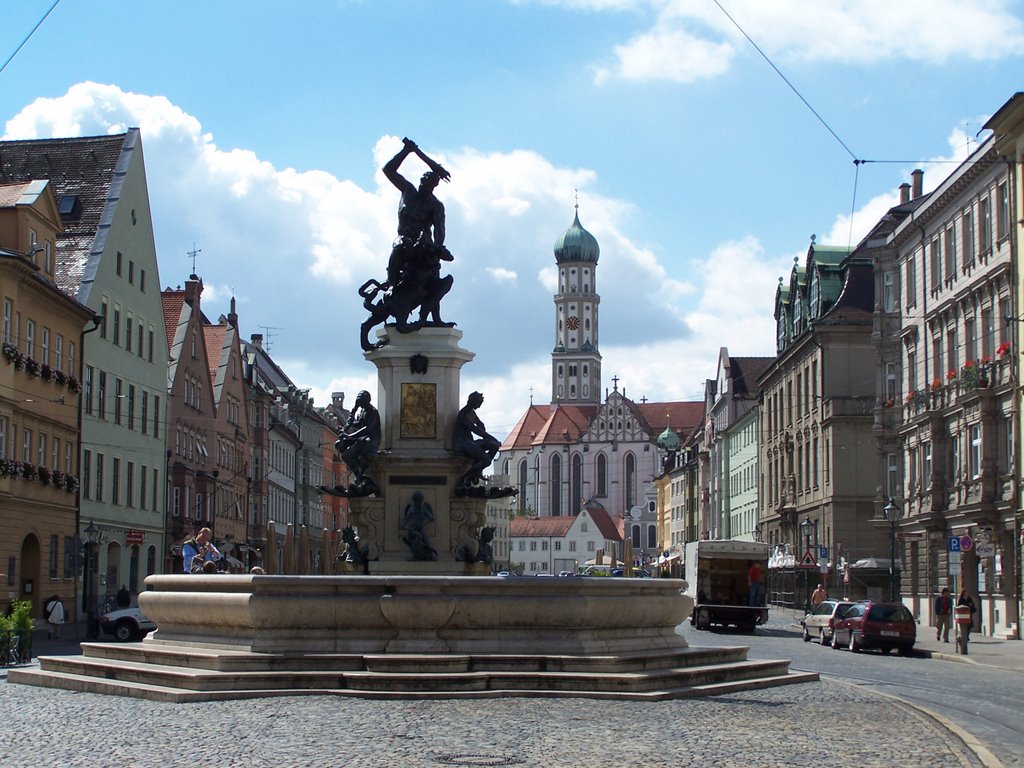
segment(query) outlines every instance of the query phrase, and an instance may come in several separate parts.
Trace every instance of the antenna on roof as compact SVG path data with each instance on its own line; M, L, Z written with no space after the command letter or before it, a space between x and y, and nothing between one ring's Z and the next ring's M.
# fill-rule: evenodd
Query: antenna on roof
M264 326L259 326L259 328L264 331L264 339L263 348L265 352L270 353L272 337L271 330L283 330L283 327Z
M196 265L196 258L200 252L201 253L202 249L197 249L194 242L192 251L187 252L187 257L190 257L192 260L192 273L189 278L194 280L198 279Z

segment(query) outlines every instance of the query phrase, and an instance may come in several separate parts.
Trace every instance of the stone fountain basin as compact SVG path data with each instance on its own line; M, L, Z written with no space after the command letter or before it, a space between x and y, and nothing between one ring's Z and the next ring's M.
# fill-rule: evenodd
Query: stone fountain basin
M146 578L147 591L139 595L139 606L159 628L144 641L148 644L204 646L212 648L274 654L409 653L587 655L639 653L688 647L675 628L689 617L694 602L681 593L687 584L683 580L576 577L371 576L210 575L156 575Z

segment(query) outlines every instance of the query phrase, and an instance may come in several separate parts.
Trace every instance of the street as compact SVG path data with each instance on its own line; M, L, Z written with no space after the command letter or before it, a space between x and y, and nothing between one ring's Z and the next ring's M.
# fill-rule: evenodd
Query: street
M772 608L768 624L758 628L754 636L726 631L696 631L687 621L681 630L691 645L749 645L749 658L790 658L792 669L818 672L825 679L835 680L897 696L949 719L973 735L1007 766L1024 766L1024 701L1021 696L1024 674L982 665L916 657L906 658L874 652L851 653L820 646L817 642L803 643L798 622L802 612ZM918 637L933 630L919 626Z

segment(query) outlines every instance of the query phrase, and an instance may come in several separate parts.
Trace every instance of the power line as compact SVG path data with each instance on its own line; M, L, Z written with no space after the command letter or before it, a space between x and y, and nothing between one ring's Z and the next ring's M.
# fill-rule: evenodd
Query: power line
M780 77L800 100L853 159L857 163L859 158L846 144L800 92L738 23L726 10L718 0L713 0L722 12Z
M59 3L61 0L54 0L53 4L49 8L6 60L0 68L0 73L2 73L42 24Z

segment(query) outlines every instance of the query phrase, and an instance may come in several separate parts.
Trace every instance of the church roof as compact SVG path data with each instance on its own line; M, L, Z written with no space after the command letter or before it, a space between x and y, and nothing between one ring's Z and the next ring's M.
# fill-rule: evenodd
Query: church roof
M531 405L504 441L500 450L527 449L534 445L565 444L576 443L589 426L590 420L599 408L595 405Z
M543 445L570 445L578 443L583 434L589 430L592 421L599 411L599 406L595 405L531 405L506 438L501 447L502 451L522 449ZM669 427L678 434L687 434L704 419L704 401L635 403L627 400L646 424L648 432L653 435L663 430L667 418Z
M577 211L572 225L556 239L554 246L554 252L556 263L585 261L596 264L599 258L600 250L597 240L592 234L581 226Z

